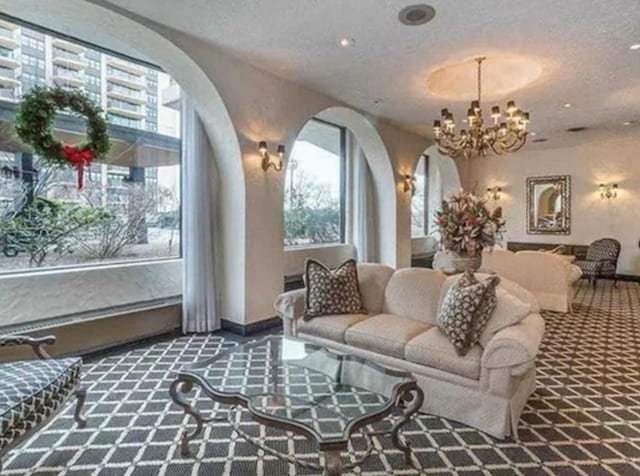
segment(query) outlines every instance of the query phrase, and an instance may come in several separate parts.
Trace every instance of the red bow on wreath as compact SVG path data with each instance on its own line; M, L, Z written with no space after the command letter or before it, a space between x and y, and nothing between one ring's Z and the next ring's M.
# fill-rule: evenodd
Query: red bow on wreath
M89 165L94 158L94 154L92 150L87 148L81 149L76 146L65 145L63 148L63 153L67 161L77 169L77 187L80 192L83 188L84 182L84 167Z

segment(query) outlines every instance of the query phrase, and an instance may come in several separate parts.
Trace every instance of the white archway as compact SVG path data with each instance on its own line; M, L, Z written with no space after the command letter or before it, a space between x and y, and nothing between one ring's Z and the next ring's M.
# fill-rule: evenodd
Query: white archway
M130 14L116 13L119 9L111 5L106 8L92 2L81 0L58 0L45 2L38 0L0 0L0 10L7 14L81 38L90 39L98 44L102 43L132 55L138 55L151 61L161 67L175 79L194 102L204 126L214 153L217 172L219 177L233 177L233 181L220 180L217 184L221 202L225 205L219 210L221 223L224 279L221 285L222 306L221 314L225 316L245 316L245 268L236 264L245 253L246 225L244 220L238 220L238 214L244 215L245 205L245 184L242 157L237 134L223 100L208 76L193 59L161 34L129 18Z
M373 177L377 207L377 238L379 257L379 262L395 267L397 263L396 206L396 184L392 164L386 147L376 128L363 114L350 108L342 106L335 106L323 110L316 114L315 117L340 125L348 129L353 135L364 153L372 173Z

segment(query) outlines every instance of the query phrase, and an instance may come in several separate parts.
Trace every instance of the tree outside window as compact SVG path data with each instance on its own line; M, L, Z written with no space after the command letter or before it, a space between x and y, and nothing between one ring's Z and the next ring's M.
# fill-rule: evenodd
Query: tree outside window
M285 181L284 217L285 229L285 246L309 246L344 242L343 222L344 218L343 207L344 139L345 130L340 127L313 119L303 128L294 145L287 167Z

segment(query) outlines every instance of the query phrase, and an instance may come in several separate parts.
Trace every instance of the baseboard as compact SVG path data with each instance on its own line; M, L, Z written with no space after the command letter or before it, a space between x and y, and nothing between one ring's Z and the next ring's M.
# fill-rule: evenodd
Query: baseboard
M617 280L621 281L640 282L640 277L639 275L619 274L617 275L616 276Z
M276 316L260 321L245 325L222 319L221 323L222 329L242 336L249 336L269 330L276 330L282 326L281 319L277 316Z

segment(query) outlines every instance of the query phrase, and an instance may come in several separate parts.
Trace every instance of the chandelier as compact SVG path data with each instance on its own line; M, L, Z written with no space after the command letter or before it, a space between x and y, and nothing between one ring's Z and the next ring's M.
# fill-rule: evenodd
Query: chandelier
M491 111L492 125L485 125L481 107L481 82L482 62L487 58L479 57L475 59L477 63L477 100L472 101L467 113L467 129L462 129L458 136L455 131L456 127L452 112L445 108L441 112L442 120L435 120L433 126L434 136L440 152L453 158L462 156L468 159L475 154L484 157L491 151L496 154L500 154L517 151L525 145L528 133L527 126L530 120L529 112L524 112L517 108L514 101L507 101L506 116L501 115L499 106L492 106Z

